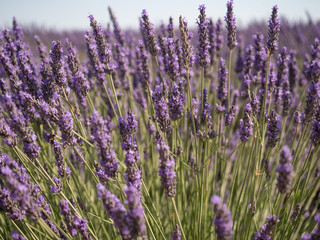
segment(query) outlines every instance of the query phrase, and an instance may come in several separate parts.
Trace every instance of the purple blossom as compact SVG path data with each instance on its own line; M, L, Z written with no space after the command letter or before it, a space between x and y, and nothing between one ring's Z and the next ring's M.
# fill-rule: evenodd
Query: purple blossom
M150 53L153 57L154 56L158 55L159 51L159 47L158 47L155 35L154 28L153 24L150 22L149 17L145 9L142 11L140 23L141 25L141 32L143 36L144 41L146 48Z
M139 238L139 237L144 238L146 235L146 228L144 216L144 211L140 198L140 192L133 186L129 186L124 189L127 196L126 203L128 207L128 211L126 216L126 220L128 224L130 231L130 237L127 239L131 239L133 240Z
M167 40L166 38L166 46L167 52L166 50L165 61L166 65L165 68L167 73L171 79L172 81L176 81L178 79L179 75L179 59L175 51L175 43L173 39L172 38L168 38Z
M168 99L169 117L170 115L171 120L175 120L180 119L183 115L183 108L185 101L185 99L183 95L183 87L181 83L177 84L175 83L172 88L172 91L169 92Z
M92 34L88 31L87 30L85 37L86 41L87 53L89 59L92 67L93 67L95 74L100 84L102 84L104 81L105 75L104 71L104 67L102 63L100 62L99 57L99 56L95 40L93 38Z
M67 228L71 235L74 236L79 232L82 236L83 239L87 240L91 240L92 238L89 233L88 227L87 225L87 221L71 211L68 201L64 199L62 199L59 204L60 208L61 215L63 215L67 226Z
M230 50L232 50L236 45L237 47L236 32L236 28L235 17L233 11L233 0L231 0L227 2L227 15L225 16L225 20L227 24L227 30L228 32L227 37L228 39L227 44Z
M127 211L126 209L121 202L116 196L106 189L104 185L102 184L98 184L97 186L98 194L98 198L101 199L103 204L104 208L112 219L113 219L114 223L114 224L119 230L120 234L123 239L129 239L130 233L130 228L127 223L126 219Z
M232 229L233 225L231 213L226 204L223 203L221 198L216 195L215 195L211 198L211 202L214 206L215 217L213 223L215 227L215 231L217 235L217 239L220 240L230 240L232 239L233 231Z
M267 146L274 148L275 147L277 142L280 140L278 136L279 133L281 129L281 123L280 118L273 109L272 111L268 116L267 129L267 134L268 138L267 142Z
M97 174L102 182L109 178L113 178L117 176L118 171L119 167L118 160L112 147L112 142L109 130L107 126L107 122L101 117L97 111L94 111L91 118L91 132L92 138L97 144L99 149L98 153L100 156L100 162L101 166L97 170Z
M317 108L319 102L320 92L320 87L318 81L317 83L312 81L309 85L307 92L307 96L305 109L304 112L304 121L307 121L305 122L310 123L314 118Z
M276 173L277 171L279 175L278 178L277 187L279 191L279 192L283 194L290 193L291 188L291 184L293 176L293 168L291 164L292 160L292 156L290 148L286 145L284 145L280 156L280 164L276 169Z
M176 194L176 182L175 180L176 174L174 170L175 162L173 157L169 155L169 148L165 141L159 136L157 140L156 139L157 146L157 150L159 154L159 161L160 165L159 168L159 177L160 175L162 185L166 192L167 196L171 198L175 196Z
M64 156L63 156L61 147L60 143L55 140L53 141L54 147L54 151L55 155L56 165L58 168L58 172L59 176L63 178L65 177L69 177L71 172L71 170L66 165L64 161Z
M180 225L176 225L174 229L174 231L171 235L171 240L181 240L181 232L179 226Z
M17 230L15 230L11 233L11 237L15 240L25 240L25 238L20 234L19 233Z
M267 218L267 223L262 226L253 238L253 240L269 240L271 239L272 231L279 220L276 219L278 218L274 215L271 215L271 216Z
M182 52L183 64L182 75L186 74L187 71L192 71L190 69L193 63L193 48L191 42L192 34L193 33L189 32L187 23L180 15L179 20L179 27L181 34L181 44ZM188 73L192 75L191 72ZM189 76L185 76L188 78L189 78Z
M96 46L99 57L100 62L102 65L105 73L110 75L113 71L115 67L113 63L111 61L111 51L105 37L104 33L103 33L101 25L97 23L98 22L94 19L93 15L89 15L90 22L90 26L92 27L96 42Z
M73 132L73 118L70 112L66 111L60 117L58 122L59 128L60 126L61 135L64 147L68 146L69 145L73 145L75 142L75 140Z
M156 86L154 92L152 93L152 97L154 104L154 108L156 113L155 118L159 125L161 131L169 135L170 135L172 131L171 126L169 113L166 102L165 95L163 91L163 87L162 84Z
M227 99L227 94L228 92L227 87L227 83L228 71L225 66L225 61L222 57L220 60L220 66L218 70L218 76L219 84L217 88L217 98L221 101L223 105L226 105Z
M115 38L121 46L124 46L124 37L122 33L121 29L113 12L111 8L112 7L108 7L109 14L112 22L113 23L114 33Z
M234 118L236 111L236 106L234 105L232 105L230 109L225 115L225 124L226 126L230 126Z
M246 110L244 111L244 115L242 119L240 119L240 138L242 142L246 142L250 139L249 138L253 133L253 121L250 115L252 111L250 103L246 105Z
M268 22L269 23L268 27L268 31L267 48L270 54L270 55L274 53L278 50L278 43L280 28L280 21L278 17L278 8L276 4L272 9L272 13L271 17Z
M201 5L199 6L200 14L197 21L198 26L199 42L197 48L198 46L198 51L197 60L200 66L204 67L210 63L210 57L209 52L210 46L208 36L208 25L209 21L206 17L205 9L206 9L205 5Z
M212 124L211 112L212 108L212 107L208 102L208 94L206 89L203 89L202 93L203 95L203 101L202 112L201 121L204 125L206 123L210 125Z
M54 82L61 87L66 87L67 83L66 73L65 72L64 67L64 63L62 55L63 51L62 49L62 45L60 41L53 41L52 43L52 47L50 53L50 63L52 70L52 77Z

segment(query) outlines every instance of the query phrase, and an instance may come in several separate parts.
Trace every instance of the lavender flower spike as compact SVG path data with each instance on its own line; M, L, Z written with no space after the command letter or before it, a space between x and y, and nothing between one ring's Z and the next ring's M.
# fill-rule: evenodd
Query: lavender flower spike
M63 51L62 49L62 45L60 41L53 41L52 44L52 48L50 52L50 62L52 69L52 74L54 82L58 85L62 87L64 87L67 85L67 81L66 74L64 70L64 64L62 56Z
M217 235L217 239L220 240L231 240L233 232L232 228L233 224L232 220L231 213L226 204L223 203L221 198L215 195L211 198L211 202L214 206L215 217L213 223L215 226L215 231Z
M253 133L253 122L251 117L250 116L251 111L252 113L251 105L249 104L246 105L246 110L245 110L243 119L240 119L240 138L242 142L246 142L250 139L249 138Z
M253 238L253 240L269 240L271 239L272 231L278 221L275 215L271 215L271 216L267 218L267 223L262 226Z
M179 226L180 225L176 225L174 231L171 236L171 240L181 240L181 232Z
M161 182L166 192L167 196L171 198L175 196L176 194L176 182L175 180L176 174L174 170L175 162L173 157L168 154L169 147L166 143L161 137L159 133L157 133L156 139L157 146L157 150L159 153L159 160L160 164L159 169L159 174L161 178Z
M273 109L272 112L268 115L267 132L268 137L267 146L271 147L271 148L275 147L277 142L281 139L278 138L278 133L280 132L281 128L281 123L280 118Z
M129 227L127 224L126 217L127 211L121 202L116 196L106 189L104 185L102 184L98 184L97 186L98 194L98 198L102 200L104 208L108 213L113 220L115 225L119 230L120 234L123 239L129 239L130 233Z
M141 30L143 35L145 46L146 44L146 49L149 51L152 56L157 56L159 52L160 48L158 47L153 24L149 21L149 17L145 9L142 11L141 24Z
M127 238L133 240L138 238L139 237L143 238L146 234L146 228L144 216L144 211L140 198L140 194L137 189L133 186L129 186L124 190L127 196L126 204L128 205L128 210L129 208L126 218L126 220L130 229L130 238Z
M228 32L227 37L228 39L227 44L230 50L231 50L236 46L237 46L236 34L236 30L235 17L233 11L233 0L231 0L227 2L227 15L225 16L225 20L227 24L227 30Z
M288 193L290 192L293 175L293 169L291 163L292 159L292 155L290 149L286 144L285 146L283 146L282 152L280 156L280 165L276 168L276 172L278 172L279 173L277 185L279 192L283 194Z
M101 26L97 22L94 18L93 15L89 15L90 23L91 26L93 30L95 37L100 62L103 64L105 73L110 75L113 71L115 67L113 63L111 63L111 51L107 42Z
M198 51L198 61L201 67L204 67L210 63L210 57L209 52L210 46L208 34L208 25L209 21L206 17L205 11L206 7L204 5L200 5L199 7L200 13L198 21L197 19L199 38Z
M269 26L268 27L269 29L267 43L267 48L270 54L270 55L276 52L278 48L278 43L280 28L280 21L278 17L278 9L277 5L275 5L272 10L272 14L271 17L268 22L269 22Z

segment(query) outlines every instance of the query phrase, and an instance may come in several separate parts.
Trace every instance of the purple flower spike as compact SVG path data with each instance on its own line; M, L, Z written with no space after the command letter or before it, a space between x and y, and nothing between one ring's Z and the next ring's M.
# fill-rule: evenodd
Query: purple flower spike
M62 55L63 51L62 49L62 45L60 41L53 41L52 43L52 47L50 53L50 62L52 69L52 74L54 82L58 85L62 87L66 87L67 83L66 73L65 72L64 67L64 63Z
M140 192L133 186L129 186L124 190L127 196L126 203L128 207L128 212L126 216L126 220L128 223L130 230L130 238L127 239L136 239L140 237L143 239L145 237L146 233L146 228L144 216L144 211L140 198Z
M165 95L163 91L163 87L162 84L156 86L154 92L152 93L152 97L156 114L155 118L159 125L161 131L169 135L170 135L172 131L171 126L170 118L169 113L166 102Z
M279 140L280 140L278 136L279 133L281 129L281 123L280 118L273 109L269 116L268 115L267 130L267 134L268 138L267 142L267 146L274 148Z
M272 10L272 13L271 17L268 22L269 22L269 24L268 29L269 27L267 43L267 48L270 54L270 55L276 52L278 48L278 44L280 28L280 21L278 17L278 7L275 5Z
M175 83L172 88L172 92L169 92L168 101L169 113L171 120L175 120L180 119L183 115L183 108L185 101L185 99L183 95L183 88L181 84L177 84Z
M174 231L171 236L171 240L181 240L181 233L179 225L176 225Z
M94 18L93 15L89 15L90 22L90 26L92 27L94 34L96 42L96 46L98 51L100 61L106 74L111 74L113 71L115 67L113 63L111 61L111 51L107 42L101 26L97 22Z
M92 240L92 237L90 236L87 224L87 220L74 213L70 210L68 201L64 199L62 199L59 204L60 208L61 215L63 215L67 226L67 228L71 235L74 236L79 232L85 240Z
M252 111L251 105L249 104L246 105L246 110L245 110L243 119L240 119L240 138L242 142L246 142L250 139L249 138L253 133L253 121L250 115Z
M309 86L307 92L308 96L307 94L306 104L304 112L304 121L306 121L308 123L312 122L313 118L314 119L319 101L320 95L320 83L312 81Z
M99 149L98 153L100 156L100 161L101 167L98 167L97 174L102 182L110 178L117 177L119 167L118 160L112 147L112 143L110 134L109 130L107 126L107 122L101 117L97 111L94 111L91 120L91 132L92 138L97 144Z
M144 40L145 45L147 50L149 51L152 56L157 56L159 52L160 49L157 44L154 28L153 24L149 21L149 17L145 9L142 11L141 23L141 30Z
M227 94L228 92L227 87L227 83L228 71L225 66L225 61L222 57L220 60L220 66L218 70L218 74L219 84L217 88L217 98L221 101L223 105L226 105L227 99Z
M274 228L277 222L279 222L276 217L275 215L271 215L271 216L267 218L267 223L262 226L253 238L253 240L269 240L271 239L272 231Z
M97 186L98 194L98 198L102 200L104 208L112 219L113 219L114 223L114 224L119 230L120 234L123 239L129 239L130 234L130 230L128 225L126 219L127 210L126 209L121 202L116 196L106 189L104 185L102 184L98 184Z
M19 233L16 229L15 232L14 230L11 234L11 237L15 240L25 240L25 238L20 234Z
M162 138L158 132L157 134L156 140L157 146L157 150L159 153L159 160L160 164L159 169L159 176L161 177L161 181L162 185L166 192L167 196L171 198L175 196L176 194L176 182L175 180L176 174L174 170L175 162L173 157L168 154L169 147L166 143Z
M227 30L228 32L227 37L228 39L227 44L230 50L232 50L236 45L237 47L236 32L236 28L235 17L233 11L233 0L231 0L227 2L227 15L225 16L225 20L227 24Z
M293 176L293 169L291 164L292 160L292 156L290 148L286 145L284 145L280 157L280 165L276 168L276 172L279 174L278 179L277 185L279 192L283 194L290 193L292 180Z
M210 46L208 34L208 25L209 21L206 17L205 9L206 9L205 5L201 5L199 6L200 14L197 21L198 27L199 40L198 47L198 61L201 67L204 67L210 63L210 57L209 52Z
M215 217L213 223L215 227L215 231L217 235L217 239L220 240L230 240L232 239L233 231L232 229L233 225L231 213L226 204L223 203L221 198L215 195L211 198L211 202L214 206Z

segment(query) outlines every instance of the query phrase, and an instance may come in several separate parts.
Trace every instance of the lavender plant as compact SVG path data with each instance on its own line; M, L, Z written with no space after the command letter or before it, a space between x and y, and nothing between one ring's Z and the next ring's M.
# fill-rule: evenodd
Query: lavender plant
M90 14L88 24L91 29L79 35L68 33L57 35L24 32L14 17L12 28L1 30L0 40L0 239L185 239L319 239L320 173L319 161L320 125L319 87L320 73L320 44L317 38L320 28L318 23L292 24L282 20L281 33L277 6L273 6L269 23L259 23L237 30L232 0L227 2L226 24L227 34L224 38L223 22L209 17L210 10L200 4L196 30L188 27L187 19L180 16L178 21L170 17L168 25L154 26L151 22L147 10L143 10L139 22L141 32L121 28L113 11L109 7L110 23L106 28ZM259 32L268 26L268 33Z

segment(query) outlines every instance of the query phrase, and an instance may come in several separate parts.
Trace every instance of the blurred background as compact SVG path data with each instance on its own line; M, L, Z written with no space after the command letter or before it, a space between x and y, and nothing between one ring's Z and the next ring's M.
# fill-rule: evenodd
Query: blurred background
M139 25L138 19L141 14L142 9L147 9L151 21L158 27L162 22L166 23L169 17L173 17L175 23L178 23L179 15L183 15L189 23L190 26L195 26L198 14L198 5L205 4L207 8L207 15L215 20L225 16L227 0L206 0L202 1L192 0L130 0L60 0L49 1L39 0L0 0L1 5L0 12L0 28L11 27L12 16L15 16L19 24L23 26L35 26L39 28L45 27L46 29L57 30L84 30L89 28L88 14L92 13L98 21L103 25L109 22L108 5L112 8L117 18L120 25L123 29L138 29ZM316 22L320 20L320 13L319 15L320 4L320 0L234 0L234 10L238 27L246 27L248 23L255 20L260 21L266 21L270 15L272 6L277 4L279 8L280 17L285 17L291 22L307 22L311 19Z

